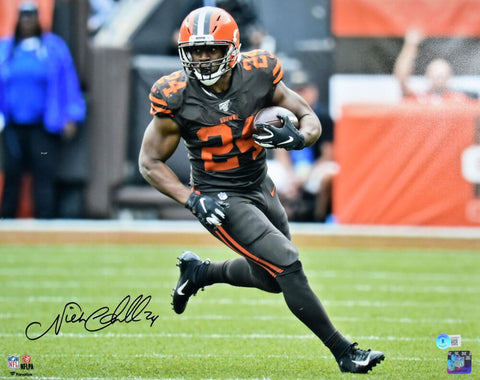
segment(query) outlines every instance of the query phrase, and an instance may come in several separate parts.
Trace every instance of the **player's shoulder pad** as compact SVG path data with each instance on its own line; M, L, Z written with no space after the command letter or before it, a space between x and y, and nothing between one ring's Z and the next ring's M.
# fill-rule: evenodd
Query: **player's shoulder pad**
M246 52L242 52L241 63L244 69L248 71L255 70L260 70L268 73L273 76L273 84L276 84L283 79L283 69L279 58L272 53L266 50L260 49L256 49L251 51Z
M152 87L150 93L149 98L151 102L151 114L157 116L168 116L172 117L174 112L180 105L182 101L184 88L185 89L188 83L183 70L180 70L168 75L162 77L155 82Z

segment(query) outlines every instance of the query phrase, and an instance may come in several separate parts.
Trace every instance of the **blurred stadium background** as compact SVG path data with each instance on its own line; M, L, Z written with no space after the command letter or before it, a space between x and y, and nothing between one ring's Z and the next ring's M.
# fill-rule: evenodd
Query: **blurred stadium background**
M438 111L412 112L409 121L403 117L406 111L395 107L400 99L399 88L392 75L393 64L400 50L406 30L414 24L421 27L428 37L422 46L415 70L417 85L422 86L421 72L430 58L440 56L448 59L455 65L456 75L454 86L476 98L480 92L480 37L479 2L467 0L382 1L378 0L305 0L293 3L287 0L261 0L256 3L259 19L268 34L274 37L277 55L281 58L287 73L303 69L320 89L321 101L328 106L336 122L335 143L342 170L334 186L334 213L342 224L480 226L480 186L467 181L462 174L462 154L467 147L479 143L479 128L476 122L477 109L447 109L439 116ZM88 118L79 135L64 148L59 179L61 192L59 196L60 214L63 218L192 219L188 212L148 186L137 171L137 155L143 131L150 118L147 95L153 80L180 67L177 56L171 54L171 35L182 19L189 0L120 0L105 24L93 35L87 27L90 11L88 0L39 0L43 24L63 37L69 44L79 72L88 104ZM0 0L0 35L11 31L16 1ZM180 149L168 162L184 183L189 179L184 149ZM31 204L25 195L20 216L27 217L31 214Z

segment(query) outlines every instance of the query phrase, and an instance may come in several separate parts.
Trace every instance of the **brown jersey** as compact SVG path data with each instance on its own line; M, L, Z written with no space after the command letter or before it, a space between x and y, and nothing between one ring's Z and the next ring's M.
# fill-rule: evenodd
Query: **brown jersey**
M258 185L265 178L267 170L265 150L254 142L252 136L252 122L255 114L262 108L272 105L272 99L276 84L283 78L283 71L279 60L273 55L263 50L255 50L244 54L233 70L231 86L226 92L219 94L212 93L197 80L188 78L183 71L178 71L159 79L153 86L150 94L151 106L151 114L158 117L171 117L180 126L181 134L187 148L192 170L191 175L191 185L201 191L213 191L247 189Z

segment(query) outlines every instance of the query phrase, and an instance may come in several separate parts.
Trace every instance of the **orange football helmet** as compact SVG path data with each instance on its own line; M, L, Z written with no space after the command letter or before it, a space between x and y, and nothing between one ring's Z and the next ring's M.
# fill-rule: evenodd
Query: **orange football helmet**
M210 86L217 82L220 77L234 67L238 61L240 56L240 39L239 30L236 22L230 14L223 9L214 7L202 7L191 12L184 20L179 31L178 48L181 61L186 72L189 76L198 79L206 86ZM223 57L219 59L204 61L194 61L192 55L191 48L197 46L209 46L211 45L224 48L225 53Z

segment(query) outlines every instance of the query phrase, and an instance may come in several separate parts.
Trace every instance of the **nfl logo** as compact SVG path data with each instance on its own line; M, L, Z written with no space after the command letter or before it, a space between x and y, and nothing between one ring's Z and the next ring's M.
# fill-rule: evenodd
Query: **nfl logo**
M230 100L227 100L223 102L218 105L220 110L224 112L227 112L229 109L231 102Z
M11 357L7 357L8 364L8 368L10 369L14 369L14 370L19 368L19 357L15 356L9 356Z

